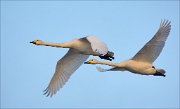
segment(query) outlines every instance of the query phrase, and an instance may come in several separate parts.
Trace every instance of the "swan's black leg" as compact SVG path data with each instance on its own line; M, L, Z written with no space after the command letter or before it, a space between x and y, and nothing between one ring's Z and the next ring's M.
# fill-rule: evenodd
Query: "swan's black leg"
M159 72L157 72L153 75L156 76L162 76L164 77L167 76Z
M103 56L98 56L102 59L103 59L111 61L115 58L113 57L114 53L109 51L108 51L108 53L107 54Z
M106 56L98 56L102 59L103 59L107 60L112 61L113 58L114 60L114 57L108 56L104 55Z

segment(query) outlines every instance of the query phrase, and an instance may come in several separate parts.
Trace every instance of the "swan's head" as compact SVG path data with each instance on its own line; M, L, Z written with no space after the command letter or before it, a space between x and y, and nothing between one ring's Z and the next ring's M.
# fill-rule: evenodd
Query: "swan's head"
M85 64L98 64L99 61L95 59L91 59L86 62L83 63Z
M32 43L36 45L39 45L43 43L43 41L41 40L34 40L29 43Z

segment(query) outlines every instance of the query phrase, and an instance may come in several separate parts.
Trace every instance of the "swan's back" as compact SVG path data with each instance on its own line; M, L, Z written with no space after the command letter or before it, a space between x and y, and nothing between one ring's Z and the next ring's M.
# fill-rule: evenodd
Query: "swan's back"
M102 41L98 39L94 36L89 36L85 38L90 42L92 50L99 53L99 54L106 55L108 52L108 48L106 44Z
M94 55L106 55L108 53L108 49L106 44L102 41L96 38L96 36L89 36L85 37L78 39L73 40L73 44L74 42L73 47L74 49L78 49L76 50L83 54Z

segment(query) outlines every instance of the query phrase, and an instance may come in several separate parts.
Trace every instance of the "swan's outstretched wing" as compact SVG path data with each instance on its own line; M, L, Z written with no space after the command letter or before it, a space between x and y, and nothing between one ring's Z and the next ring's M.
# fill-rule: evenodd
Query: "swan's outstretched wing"
M44 91L46 92L43 94L47 94L47 96L53 96L59 89L63 87L63 86L68 80L72 74L74 72L78 69L89 56L90 55L86 55L80 54L74 49L69 49L69 50L65 56L57 62L56 69L54 74L47 88Z
M108 48L106 44L102 41L98 39L94 36L90 36L86 37L88 41L89 41L94 52L96 52L102 55L106 55L108 52Z
M125 69L124 68L114 67L113 67L109 69L105 69L101 67L98 67L97 65L96 69L100 72L113 71L125 71Z
M157 58L161 52L165 44L165 42L169 34L171 29L171 25L170 24L171 22L167 20L165 20L161 21L161 23L159 29L152 39L148 42L146 44L132 59L138 61L146 62L151 63L153 63Z

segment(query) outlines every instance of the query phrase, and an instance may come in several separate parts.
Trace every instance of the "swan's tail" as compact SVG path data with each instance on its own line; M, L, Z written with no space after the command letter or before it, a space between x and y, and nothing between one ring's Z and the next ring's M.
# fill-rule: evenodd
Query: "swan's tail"
M108 52L107 54L103 56L98 56L102 59L108 60L111 61L114 59L113 55L114 57L114 53L109 51Z

